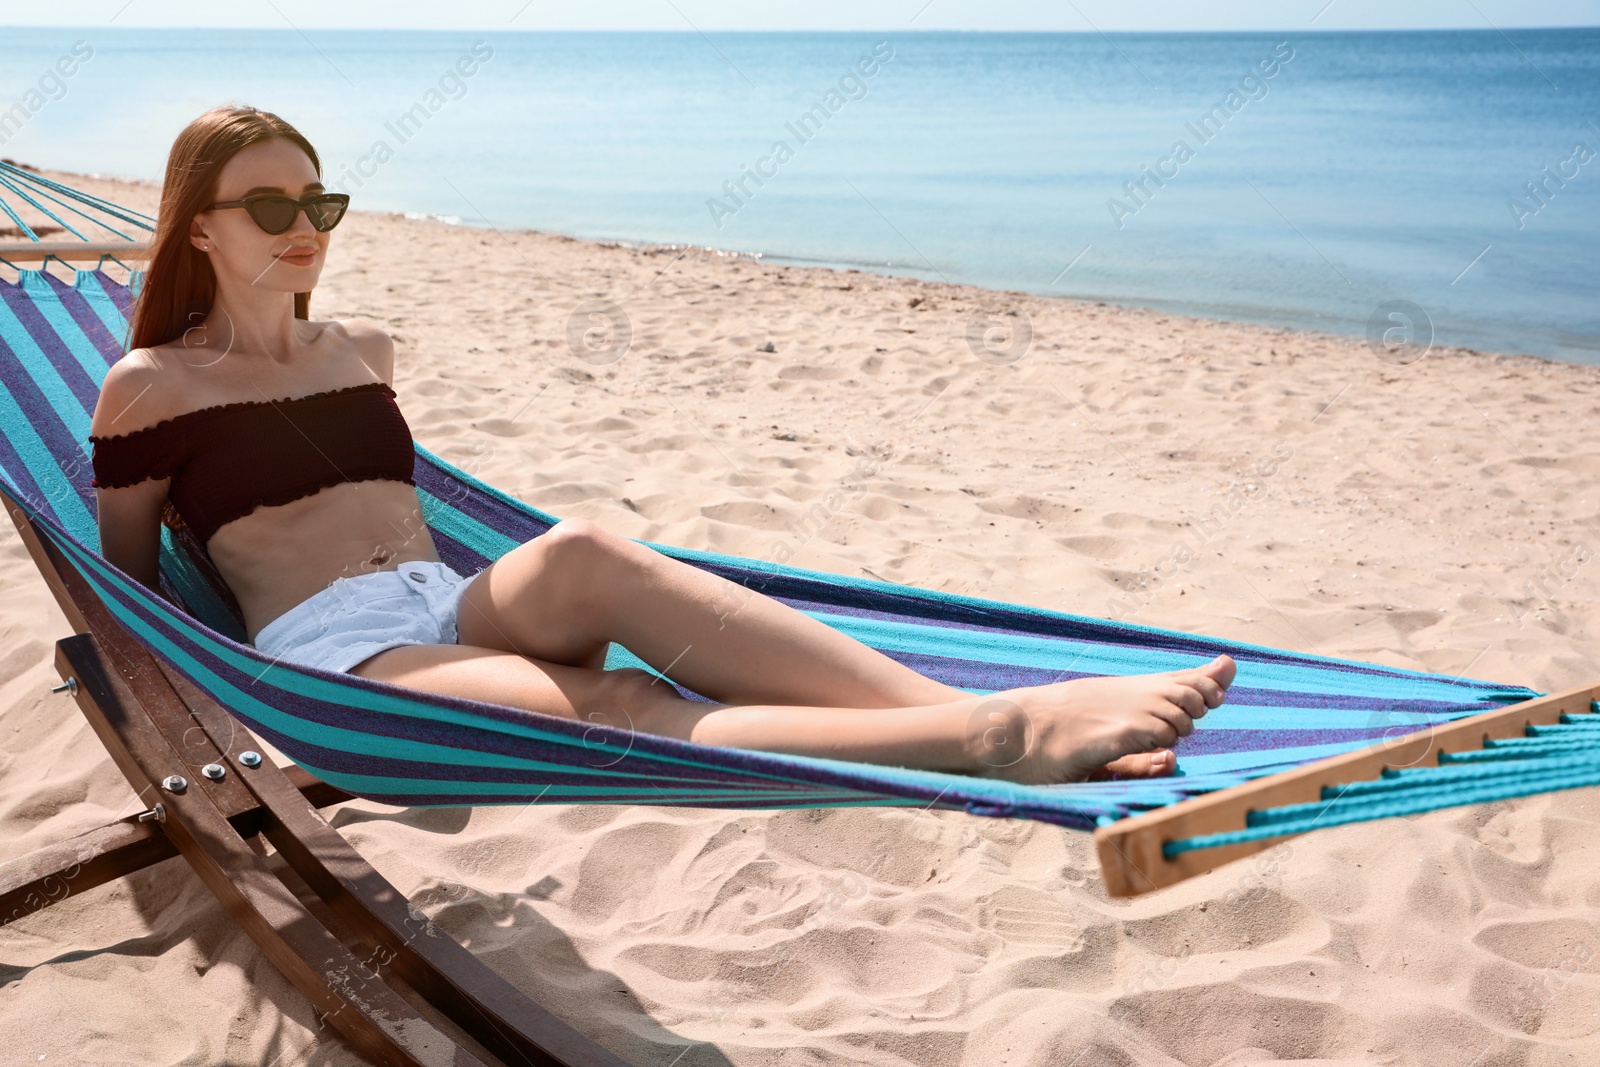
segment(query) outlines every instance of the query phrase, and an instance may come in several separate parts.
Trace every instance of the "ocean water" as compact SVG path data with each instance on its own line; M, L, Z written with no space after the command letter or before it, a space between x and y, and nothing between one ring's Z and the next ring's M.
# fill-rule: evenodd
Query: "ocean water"
M355 207L440 214L473 225L540 228L585 237L711 246L810 262L1362 335L1397 301L1417 339L1593 363L1600 352L1600 29L1360 33L1173 34L849 33L585 33L0 28L0 109L24 102L0 128L0 154L43 166L159 178L171 140L187 120L217 102L248 102L288 117L318 146L328 184L353 194ZM78 43L93 54L64 79L53 66Z

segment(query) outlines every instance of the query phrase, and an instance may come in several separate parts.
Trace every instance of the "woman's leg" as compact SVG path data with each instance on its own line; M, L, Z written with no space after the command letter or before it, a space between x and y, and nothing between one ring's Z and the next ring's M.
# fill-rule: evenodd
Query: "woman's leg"
M608 640L620 643L655 669L696 692L723 703L885 708L941 704L972 695L929 678L835 629L776 600L610 532L589 521L568 519L491 564L465 591L458 616L458 640L463 644L499 649L550 662L600 667Z
M543 662L493 649L459 645L410 645L384 651L355 666L352 673L405 686L555 714L609 728L593 734L596 765L613 766L625 757L634 732L676 737L701 743L997 777L1024 782L1051 783L1080 780L1107 766L1132 775L1167 774L1176 765L1166 747L1193 730L1193 721L1221 703L1235 670L1226 655L1195 669L1122 678L1088 678L916 706L883 709L781 705L725 705L686 700L646 671L590 668Z

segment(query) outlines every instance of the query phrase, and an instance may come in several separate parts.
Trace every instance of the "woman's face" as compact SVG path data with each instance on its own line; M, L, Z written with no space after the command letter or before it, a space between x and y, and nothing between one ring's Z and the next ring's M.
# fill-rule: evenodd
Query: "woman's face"
M196 215L190 234L191 243L209 258L222 286L230 280L278 292L310 292L318 282L331 234L316 231L303 210L297 213L291 227L281 234L271 235L259 228L246 209L238 207L202 211ZM325 190L309 158L295 143L282 137L244 147L225 163L218 176L216 202L232 201L259 194L281 194L297 199Z

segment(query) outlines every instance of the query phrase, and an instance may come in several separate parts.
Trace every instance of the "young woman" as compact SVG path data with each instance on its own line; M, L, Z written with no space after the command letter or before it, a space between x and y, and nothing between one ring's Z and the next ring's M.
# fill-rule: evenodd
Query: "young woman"
M1169 747L1223 698L1236 668L1226 655L1197 668L1145 676L1087 678L979 696L939 683L787 606L583 520L567 519L467 579L440 561L412 484L413 442L392 390L395 346L380 326L366 319L312 321L307 306L349 197L324 191L317 153L301 134L275 115L247 107L223 107L203 114L180 133L169 156L153 250L133 313L130 349L107 373L90 429L102 546L108 560L156 591L160 525L181 520L199 537L241 608L250 642L274 657L406 686L706 743L1045 782L1072 781L1103 774L1168 775L1176 764ZM601 669L611 640L716 704L688 701L646 671Z

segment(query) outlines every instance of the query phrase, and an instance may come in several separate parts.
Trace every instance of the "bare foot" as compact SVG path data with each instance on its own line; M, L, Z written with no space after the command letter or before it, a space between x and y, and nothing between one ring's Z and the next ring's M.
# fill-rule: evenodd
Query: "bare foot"
M974 773L1031 784L1055 784L1085 780L1107 774L1148 777L1173 773L1177 762L1169 747L1194 730L1194 721L1222 703L1236 673L1236 664L1225 654L1202 666L1164 673L1122 677L1097 677L997 692L985 706L991 727L972 733Z

